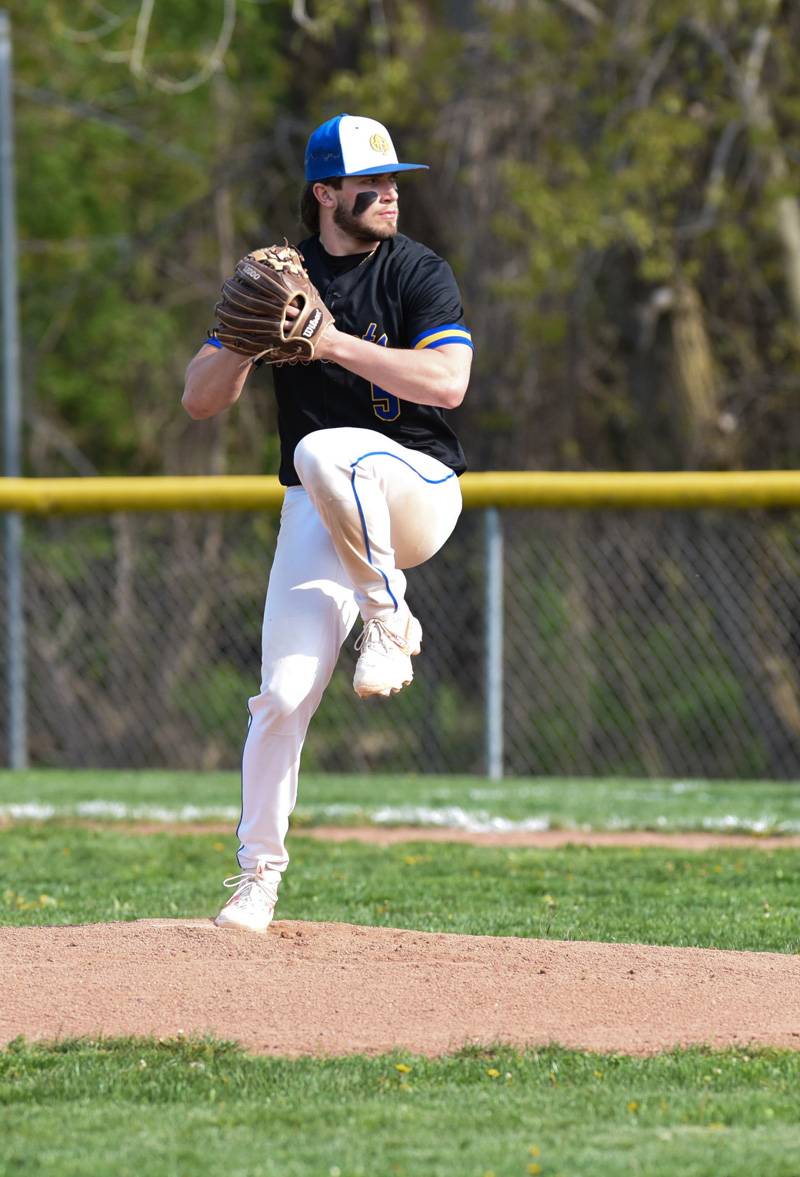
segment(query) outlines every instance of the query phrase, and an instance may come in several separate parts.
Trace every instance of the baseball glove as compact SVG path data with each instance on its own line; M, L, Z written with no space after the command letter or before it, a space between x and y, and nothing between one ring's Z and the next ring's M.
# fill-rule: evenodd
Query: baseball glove
M275 245L252 252L238 262L233 276L224 283L221 290L222 296L215 309L218 322L215 332L216 337L225 348L250 357L253 362L286 363L311 362L323 332L334 320L304 268L302 255L287 243L282 246ZM291 306L298 310L296 317L287 314Z

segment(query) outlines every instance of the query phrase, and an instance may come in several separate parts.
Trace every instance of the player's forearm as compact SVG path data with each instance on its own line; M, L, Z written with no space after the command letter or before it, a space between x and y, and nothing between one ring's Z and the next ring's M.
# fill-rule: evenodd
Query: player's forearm
M450 357L438 353L436 349L415 350L386 348L330 328L324 335L316 354L326 360L334 362L403 400L448 409L457 407L463 399L469 379L469 365L462 363L455 365Z
M252 367L247 358L224 348L216 348L207 345L202 348L190 362L186 370L185 385L181 403L191 418L198 420L211 417L228 408L238 400Z

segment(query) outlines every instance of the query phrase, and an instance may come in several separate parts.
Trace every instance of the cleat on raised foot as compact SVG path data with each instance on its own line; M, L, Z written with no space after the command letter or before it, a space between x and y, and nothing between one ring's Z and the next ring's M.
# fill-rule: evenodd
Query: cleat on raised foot
M420 623L408 612L404 628L400 632L378 618L369 619L356 643L356 648L360 653L354 676L353 687L356 694L363 698L374 696L389 697L411 683L413 676L411 657L420 653L422 633Z
M222 908L214 921L216 927L240 929L264 934L272 921L281 875L277 872L268 870L261 864L252 870L247 870L224 880L224 886L236 888L233 895Z

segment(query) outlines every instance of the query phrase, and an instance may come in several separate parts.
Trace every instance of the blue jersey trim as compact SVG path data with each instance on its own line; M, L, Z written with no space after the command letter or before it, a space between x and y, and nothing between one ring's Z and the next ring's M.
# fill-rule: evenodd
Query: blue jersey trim
M426 345L421 348L418 345L418 350L434 350L446 344L459 344L467 346L474 351L474 347L473 343L462 335L456 335L443 338Z
M462 324L456 323L445 323L432 328L426 329L411 340L410 347L415 348L423 340L427 337L446 331L458 332L461 335L463 343L468 341L463 336L472 337L468 328Z
M215 337L209 335L207 339L203 342L218 349L223 349L223 344Z

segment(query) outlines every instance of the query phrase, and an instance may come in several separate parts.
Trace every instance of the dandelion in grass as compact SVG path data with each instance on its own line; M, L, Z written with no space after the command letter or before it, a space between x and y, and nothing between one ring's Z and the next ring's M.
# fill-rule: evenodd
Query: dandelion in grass
M632 1100L628 1102L627 1107L628 1112L634 1115L638 1113L639 1108L639 1104L636 1100Z
M395 1068L399 1073L404 1074L410 1073L412 1071L412 1067L410 1065L403 1063L395 1064Z
M490 1068L485 1071L486 1075L492 1079L496 1079L500 1077L500 1071L495 1068Z

